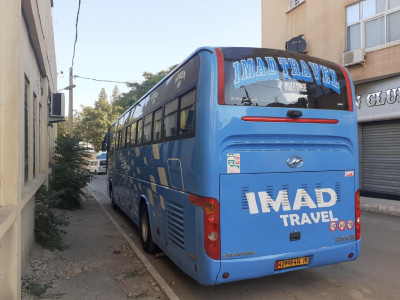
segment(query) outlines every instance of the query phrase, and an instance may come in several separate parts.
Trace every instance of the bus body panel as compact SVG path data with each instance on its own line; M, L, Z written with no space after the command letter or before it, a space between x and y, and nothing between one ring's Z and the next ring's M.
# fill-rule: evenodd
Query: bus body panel
M283 173L221 175L221 194L220 198L221 220L221 254L222 260L237 259L248 257L263 257L283 253L330 247L340 243L340 238L344 236L353 236L346 241L354 243L355 239L354 190L354 177L345 177L345 170L339 171ZM341 231L338 227L342 220L344 225Z

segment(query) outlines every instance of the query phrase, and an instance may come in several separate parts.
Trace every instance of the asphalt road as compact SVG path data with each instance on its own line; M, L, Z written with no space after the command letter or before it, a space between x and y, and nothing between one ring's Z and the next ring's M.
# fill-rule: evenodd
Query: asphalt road
M166 257L156 258L152 255L145 254L151 263L178 296L182 299L216 299L220 300L231 299L357 299L400 299L400 217L396 217L378 214L362 212L362 244L361 255L356 261L316 268L291 272L257 279L235 282L217 286L202 286L181 271ZM137 246L141 248L138 228L121 212L114 212L107 196L106 175L99 175L89 184L89 188L121 227Z

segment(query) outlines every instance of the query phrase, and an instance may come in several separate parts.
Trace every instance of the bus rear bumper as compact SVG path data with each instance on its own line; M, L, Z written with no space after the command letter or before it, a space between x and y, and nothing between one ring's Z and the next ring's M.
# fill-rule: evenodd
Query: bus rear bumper
M321 266L343 262L355 260L359 255L361 240L354 242L303 251L292 252L283 254L249 258L221 260L221 268L215 284L221 284L229 282L261 277L291 271ZM275 270L275 261L303 257L309 257L308 265L284 269L282 270ZM222 278L227 276L228 273L229 275L226 279Z

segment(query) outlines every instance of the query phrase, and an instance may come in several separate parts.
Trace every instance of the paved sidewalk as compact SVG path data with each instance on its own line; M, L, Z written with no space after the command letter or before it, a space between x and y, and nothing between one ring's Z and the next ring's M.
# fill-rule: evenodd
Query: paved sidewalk
M375 198L365 197L361 196L360 198L361 204L361 209L362 211L366 211L385 214L387 215L400 216L400 201L396 200L390 200Z
M30 279L42 283L51 282L53 287L48 289L39 299L107 299L168 299L160 287L150 274L127 242L107 216L93 197L88 195L90 198L83 200L82 209L66 213L70 216L70 225L64 229L68 232L64 237L64 241L69 247L63 251L50 251L36 246L32 254L30 264L26 269L24 275ZM22 299L38 299L38 298L23 291Z

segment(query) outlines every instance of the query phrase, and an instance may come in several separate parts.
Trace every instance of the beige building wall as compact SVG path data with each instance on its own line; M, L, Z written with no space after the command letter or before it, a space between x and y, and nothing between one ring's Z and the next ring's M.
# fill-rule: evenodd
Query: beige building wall
M333 1L309 0L305 0L293 9L289 10L289 1L281 0L262 0L262 47L267 48L285 49L285 43L292 38L303 34L307 44L307 54L339 63L342 63L342 55L346 50L346 6L347 6L359 1L351 0L337 0ZM400 72L400 44L396 43L392 45L387 45L370 50L366 50L365 63L348 67L354 83L367 82L373 79L389 77Z
M360 188L374 190L381 194L388 190L390 195L400 195L399 189L395 189L400 176L398 159L394 158L397 164L388 167L394 172L386 172L386 167L384 160L386 147L395 153L396 143L390 136L389 132L398 132L400 124L400 40L390 42L386 41L381 45L364 49L365 54L363 63L345 66L351 74L354 83L357 106L359 129ZM306 54L343 64L342 58L346 50L347 29L346 18L346 7L357 3L361 4L361 0L262 0L262 47L267 48L285 49L286 42L297 36L303 35L307 45ZM399 5L389 9L389 2L384 1L385 5L383 11L364 19L360 21L361 34L360 32L361 46L363 46L364 32L365 28L363 24L384 15L387 21L389 16L400 11ZM374 155L363 156L363 151L368 150L364 153L371 153L372 146L368 146L366 137L364 141L365 126L369 126L378 132L375 137L381 137L384 146L376 146ZM390 129L383 133L379 133L379 126L385 122ZM380 93L378 98L372 98L372 102L368 103L368 98L375 93ZM385 23L385 34L389 32ZM371 170L372 166L376 166L377 170ZM379 185L386 186L379 189ZM288 6L298 3L290 8ZM390 97L397 100L392 101ZM391 96L387 96L388 91ZM369 183L365 183L367 179Z
M28 262L34 240L34 194L42 184L46 184L49 173L49 157L51 153L50 146L56 135L56 127L48 127L49 102L51 94L57 91L57 78L53 30L51 13L52 1L48 0L0 0L0 7L0 291L1 299L19 299L20 295L22 270Z

